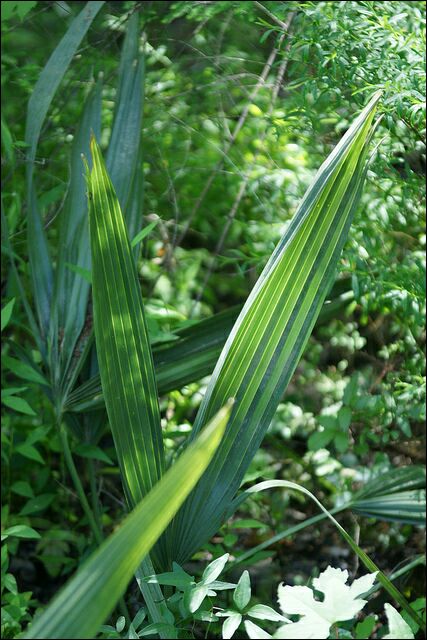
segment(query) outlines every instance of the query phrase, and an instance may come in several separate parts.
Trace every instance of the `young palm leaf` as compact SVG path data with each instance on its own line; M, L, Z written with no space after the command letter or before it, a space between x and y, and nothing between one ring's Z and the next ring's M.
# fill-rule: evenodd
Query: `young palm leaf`
M88 2L73 22L58 45L41 73L28 104L25 137L25 141L28 145L26 178L27 184L28 216L28 250L33 286L33 293L40 325L40 331L44 341L47 336L50 318L50 309L53 286L53 273L51 260L48 249L47 240L38 208L34 179L34 167L38 142L42 126L55 93L77 49L95 17L103 5L103 1Z
M118 72L118 84L113 125L111 136L106 157L106 163L119 203L127 224L128 233L131 238L135 236L141 225L142 211L142 189L143 173L137 170L141 165L140 142L144 95L144 58L139 49L140 32L139 25L139 13L135 12L129 20Z
M174 466L124 521L118 530L112 534L77 572L42 615L30 627L24 638L95 638L100 626L111 612L141 562L207 466L222 437L230 413L231 401L215 417L193 445L182 455Z
M91 145L93 168L87 175L90 204L89 209L89 222L92 262L92 283L95 333L99 366L105 402L118 456L124 486L129 505L135 506L162 476L164 465L164 454L156 383L153 362L135 263L120 206L96 140L92 136Z
M306 344L330 286L361 192L366 172L367 148L373 132L372 124L379 95L377 94L359 116L321 167L284 236L276 248L241 312L216 366L195 422L191 438L195 436L229 396L235 397L236 401L224 439L206 473L168 529L169 567L172 560L182 563L219 528L248 466L260 444Z

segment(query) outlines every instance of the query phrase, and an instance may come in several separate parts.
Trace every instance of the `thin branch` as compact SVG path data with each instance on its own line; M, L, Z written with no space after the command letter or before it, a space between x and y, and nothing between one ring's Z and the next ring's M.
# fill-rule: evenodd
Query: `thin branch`
M272 50L260 76L241 114L231 137L223 151L223 156L216 164L194 206L184 226L183 230L177 240L177 244L181 244L201 206L212 185L215 178L223 166L224 160L224 156L228 155L246 121L249 111L251 105L254 101L260 90L264 85L270 71L280 49L282 43L286 35L286 31L280 37L277 45ZM288 22L290 23L294 14L291 13Z

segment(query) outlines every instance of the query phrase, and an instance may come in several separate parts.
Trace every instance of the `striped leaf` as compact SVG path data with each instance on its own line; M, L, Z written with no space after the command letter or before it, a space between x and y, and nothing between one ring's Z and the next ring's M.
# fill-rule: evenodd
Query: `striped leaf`
M30 627L24 638L95 638L100 626L110 614L141 562L207 466L222 437L230 412L231 402L217 413L217 415L192 446L179 459L173 467L124 521L118 530L110 536L80 569L53 601L47 609Z
M238 308L233 308L212 317L199 322L187 328L175 331L176 339L168 343L157 344L152 347L157 385L160 394L164 394L172 390L181 388L186 385L212 373L213 369L238 314ZM104 406L100 377L95 376L70 394L65 407L66 411L75 412L90 411Z
M89 222L92 262L92 283L95 333L100 374L106 406L118 456L125 492L130 505L136 505L161 477L164 466L164 454L156 383L152 356L136 269L121 209L96 140L92 136L91 147L93 166L87 177L90 201L89 212Z
M330 286L361 192L366 172L367 146L371 138L374 114L379 95L375 95L321 167L286 232L272 255L242 311L221 354L196 419L191 438L195 436L229 396L235 397L236 401L226 434L209 468L168 529L168 557L162 560L166 568L173 560L182 563L219 528L248 467L263 438L306 344Z
M137 169L142 166L140 151L140 142L144 94L144 57L139 51L140 40L139 19L139 13L135 12L129 19L118 72L118 85L112 131L106 158L106 165L128 227L129 235L132 239L141 226L142 210L142 192L143 172Z
M42 126L55 93L77 49L95 17L103 5L103 1L89 2L74 20L47 62L36 84L28 104L25 137L25 141L28 145L26 178L27 184L28 216L27 228L28 242L28 251L30 264L34 298L38 316L42 338L46 340L50 319L50 308L53 289L53 271L45 233L39 211L34 183L34 165L39 138Z
M176 339L172 341L152 346L156 378L159 394L165 394L173 390L179 389L212 373L227 339L242 307L236 306L206 319L199 321L188 327L173 332ZM96 374L69 394L64 407L65 411L77 413L91 411L104 406L100 377ZM332 317L336 317L346 308L353 298L352 291L347 290L348 278L337 280L317 319L316 326L329 322Z
M51 315L51 344L50 365L52 382L55 396L62 399L67 396L67 388L76 372L79 362L75 352L82 353L85 342L90 338L91 326L83 333L87 319L87 309L90 290L90 283L77 272L81 269L90 269L90 251L88 225L86 184L82 168L81 156L89 154L89 131L94 131L95 135L99 135L101 127L101 100L102 84L98 82L87 97L80 122L73 142L71 154L69 187L63 211L60 216L58 262L55 277L55 287ZM75 265L74 270L67 265Z

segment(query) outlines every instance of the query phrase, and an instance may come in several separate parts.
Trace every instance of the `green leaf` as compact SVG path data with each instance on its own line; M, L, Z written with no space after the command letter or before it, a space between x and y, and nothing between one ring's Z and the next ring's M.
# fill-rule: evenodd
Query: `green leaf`
M32 416L36 415L36 414L28 403L25 399L21 398L12 395L2 398L2 403L12 409L18 412L28 415L32 415Z
M149 583L156 583L161 585L174 586L178 588L186 588L193 582L193 578L184 572L165 572L167 573L156 574L152 576L149 576L144 580Z
M188 384L197 381L212 372L239 313L240 307L234 307L204 320L193 323L187 327L173 332L175 341L164 344L157 344L153 346L153 355L156 378L159 394L162 395L172 390L179 389ZM98 374L79 387L69 395L65 403L65 410L78 412L92 410L105 406L101 386L100 378ZM328 313L323 305L317 324L328 322ZM340 294L340 287L334 287L336 294Z
M3 367L5 367L8 369L18 377L28 381L36 383L42 385L46 385L48 384L46 380L36 369L29 365L16 359L9 356L2 356Z
M305 347L333 280L338 260L347 237L355 209L359 201L367 170L368 146L373 133L372 123L379 95L377 94L354 122L322 166L250 295L229 337L213 373L195 421L190 439L194 437L229 395L237 399L224 440L207 472L179 513L173 526L168 529L170 557L181 563L218 530L249 465L262 440Z
M234 602L239 610L242 611L248 604L250 600L251 596L251 586L249 573L246 569L242 574L237 584L237 586L233 594L233 598Z
M233 308L207 319L196 323L189 327L175 331L173 342L153 346L153 356L155 367L155 372L159 393L164 394L174 389L178 389L211 373L219 356L238 314L238 309ZM69 411L84 411L104 406L101 385L99 376L95 376L69 395L65 408Z
M119 85L117 90L113 126L106 159L107 168L122 211L126 220L129 237L134 237L141 225L142 209L142 191L139 187L143 180L143 174L141 170L140 142L144 92L143 88L144 72L144 59L139 50L140 40L139 17L138 12L134 12L129 19L118 72Z
M335 434L334 430L324 429L323 431L319 431L312 434L310 436L308 439L308 446L311 451L316 451L327 446L334 438Z
M337 420L334 416L328 415L322 415L324 414L317 416L317 422L326 429L332 431L336 430L337 426Z
M211 583L216 580L223 570L229 558L229 554L227 553L208 564L204 571L202 575L202 582L206 585Z
M373 632L376 622L376 616L370 615L360 622L358 622L355 628L355 636L356 640L365 640L370 637Z
M23 0L17 1L8 1L2 2L1 14L1 18L2 22L11 18L15 14L20 18L21 22L28 12L37 5L37 1Z
M133 574L151 548L207 466L222 437L230 415L231 404L227 405L217 415L194 443L177 461L148 495L138 505L119 527L83 565L39 618L35 620L25 634L24 638L91 638L96 636L100 626L106 619L125 590Z
M337 433L335 434L334 435L334 443L335 447L339 453L343 453L348 450L349 445L349 441L348 436L346 433Z
M153 362L137 274L125 225L117 198L96 141L92 137L91 144L93 167L87 177L90 196L89 220L92 260L94 323L98 358L104 396L119 462L124 488L131 505L137 504L162 476L165 462L157 392Z
M409 626L395 608L387 603L384 605L389 627L389 633L382 637L387 640L391 639L402 640L412 639L415 637L410 627Z
M88 95L72 145L70 164L70 180L67 195L59 222L59 252L55 280L50 329L52 348L50 367L53 379L58 381L57 394L67 397L69 389L74 382L84 359L92 336L92 324L88 316L88 306L91 278L90 244L88 226L87 203L87 187L82 168L82 154L88 156L90 135L91 130L98 136L101 129L101 112L102 82L98 80Z
M422 466L415 466L394 469L371 480L359 491L355 495L352 502L352 510L368 517L375 517L385 520L404 522L425 526L426 501L425 482L425 470Z
M160 219L159 219L152 222L145 227L135 236L131 242L131 247L133 248L134 247L143 240L146 236L150 234L153 229L155 228L160 221Z
M357 397L359 386L359 375L357 371L351 378L345 389L343 397L343 404L352 407L354 401Z
M238 628L242 620L242 615L234 611L230 616L227 617L223 624L222 629L222 638L226 639L230 639L234 634Z
M44 465L45 461L44 460L37 449L32 445L27 443L23 443L15 447L15 452L20 454L25 457L31 459Z
M11 490L15 493L24 497L30 498L34 497L34 493L30 485L27 481L17 481L11 485Z
M12 315L12 313L15 301L15 298L12 298L1 310L1 331L5 330L4 329L8 324Z
M90 284L92 279L91 272L90 270L84 268L77 265L71 264L67 262L65 265L66 267L83 278Z
M2 531L1 538L2 541L9 537L13 537L33 539L37 539L41 537L39 533L32 528L28 526L24 525L16 525Z
M266 632L260 627L256 625L250 621L245 621L244 625L249 638L255 640L265 640L270 639L273 637Z
M247 611L247 615L256 619L267 620L281 622L285 621L284 616L280 614L270 607L266 605L257 604L253 606Z
M46 235L40 215L34 182L34 172L36 153L41 129L51 103L68 67L93 20L103 5L103 1L88 2L74 20L50 57L42 71L28 103L25 136L25 141L28 146L26 179L27 187L28 212L27 217L27 238L28 252L31 269L33 294L41 329L42 336L46 338L49 329L53 286L53 272L52 263L49 253Z
M342 430L343 431L347 432L349 427L350 427L352 416L352 412L350 408L346 406L342 406L344 407L341 407L338 413L338 420L339 426Z
M30 499L24 506L20 511L20 515L33 515L34 513L38 513L45 510L53 501L55 497L55 494L42 494Z
M28 389L28 387L8 387L6 388L1 390L1 397L2 399L11 395L19 394Z
M77 445L74 451L77 455L87 458L98 460L107 464L112 465L115 464L108 455L101 449L97 446L90 444L82 443Z
M197 585L188 587L185 592L184 597L184 606L192 613L196 612L202 604L206 596L208 595L209 587L203 584L199 584Z
M117 621L116 624L116 629L118 633L121 633L125 627L126 623L126 620L124 616L120 616Z

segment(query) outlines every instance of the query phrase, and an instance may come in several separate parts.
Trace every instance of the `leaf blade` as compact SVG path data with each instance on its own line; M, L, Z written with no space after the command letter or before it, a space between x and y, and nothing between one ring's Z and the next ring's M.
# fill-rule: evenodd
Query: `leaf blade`
M217 415L191 447L186 451L153 489L124 521L119 529L108 538L69 582L41 616L30 627L25 634L24 638L69 638L94 637L102 624L123 592L142 559L148 552L206 467L222 437L230 414L231 405L229 402Z

